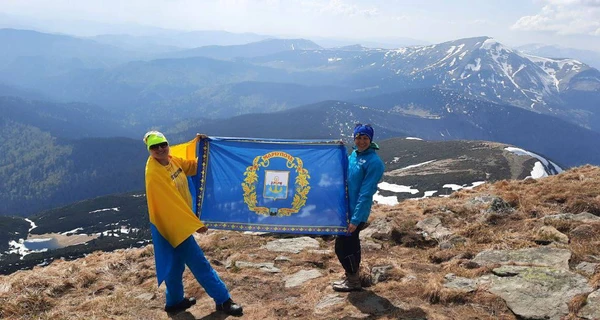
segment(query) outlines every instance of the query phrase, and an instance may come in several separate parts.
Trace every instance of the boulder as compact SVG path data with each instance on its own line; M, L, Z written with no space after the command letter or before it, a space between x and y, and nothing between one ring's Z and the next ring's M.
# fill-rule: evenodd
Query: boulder
M488 291L502 298L517 317L525 319L544 319L559 320L569 314L568 304L574 296L591 292L593 288L589 285L586 278L580 275L564 269L557 269L545 267L503 266L493 270L493 275Z
M306 249L319 249L319 242L313 238L307 237L299 237L297 238L283 239L279 239L271 241L262 247L263 248L269 251L275 252L279 252L298 253Z
M323 276L319 270L315 269L309 270L301 270L285 278L285 288L297 287L310 280Z
M586 305L579 311L578 316L584 319L588 319L592 320L600 319L600 291L596 290L590 294L587 298Z
M473 261L481 265L508 264L515 263L513 264L527 265L546 266L560 269L569 270L569 266L568 263L572 253L566 249L561 249L549 247L537 247L515 250L489 250L483 251L476 255Z

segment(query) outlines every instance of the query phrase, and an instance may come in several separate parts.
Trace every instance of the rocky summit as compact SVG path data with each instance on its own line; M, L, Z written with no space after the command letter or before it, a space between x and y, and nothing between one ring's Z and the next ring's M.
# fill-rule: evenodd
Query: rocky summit
M243 319L583 319L600 319L600 196L600 167L584 166L539 179L504 180L457 191L448 197L435 197L403 201L393 206L375 205L368 226L362 233L363 261L361 280L365 288L362 292L337 293L332 290L330 283L342 276L342 270L335 256L331 237L314 237L212 230L196 239L213 265L230 289L234 300L244 306ZM8 319L169 319L164 310L164 285L157 288L152 244L143 247L106 252L98 251L73 261L58 259L47 265L0 276L0 318ZM197 297L197 304L172 319L224 319L225 315L216 312L214 304L187 270L184 277L186 295Z

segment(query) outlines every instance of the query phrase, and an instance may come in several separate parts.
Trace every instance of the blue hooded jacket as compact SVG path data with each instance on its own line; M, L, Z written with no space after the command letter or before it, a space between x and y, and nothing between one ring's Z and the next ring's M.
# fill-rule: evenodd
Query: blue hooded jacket
M362 222L366 222L369 216L373 200L373 196L377 190L377 184L383 175L384 169L384 164L376 152L379 148L377 144L371 143L370 147L366 150L362 152L354 150L349 157L348 172L348 192L350 213L351 213L350 223L356 225Z

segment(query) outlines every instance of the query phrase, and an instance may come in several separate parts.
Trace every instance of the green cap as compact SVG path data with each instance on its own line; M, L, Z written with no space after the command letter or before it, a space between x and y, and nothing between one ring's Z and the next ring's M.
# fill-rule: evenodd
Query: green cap
M146 145L147 145L147 149L149 150L151 146L165 142L169 143L168 142L168 141L164 135L160 132L156 131L148 131L144 136L143 140Z

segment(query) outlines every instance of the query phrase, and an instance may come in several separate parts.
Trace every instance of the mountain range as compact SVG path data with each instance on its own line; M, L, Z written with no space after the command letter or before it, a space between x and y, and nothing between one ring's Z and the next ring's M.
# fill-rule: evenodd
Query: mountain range
M396 137L414 137L430 141L445 140L485 140L517 146L550 159L562 167L600 163L597 105L600 99L598 70L571 59L540 58L508 48L488 37L462 39L439 44L392 49L371 49L359 45L326 49L306 39L261 39L257 42L226 45L217 43L195 48L172 47L146 51L118 45L129 37L81 38L23 30L0 29L0 40L15 43L0 54L0 131L3 135L2 148L8 151L0 164L0 177L3 181L1 214L23 215L95 196L142 189L141 167L147 155L139 138L149 128L164 130L174 143L187 141L198 132L216 136L233 136L306 139L313 138L340 139L351 145L349 134L355 122L370 122L375 128L378 141Z
M517 47L516 49L522 52L536 56L552 58L569 58L581 61L597 69L600 69L600 52L588 50L584 50L551 45L541 44L530 44Z
M376 141L394 137L416 137L427 140L480 140L495 141L519 146L544 155L566 167L581 165L587 163L599 163L600 155L597 148L600 147L600 133L586 129L557 118L532 112L516 107L469 99L453 92L434 89L416 89L364 99L358 104L332 100L272 113L239 115L228 119L197 122L194 127L190 122L164 131L174 136L180 141L188 140L196 131L215 136L251 136L261 138L313 138L342 139L347 143L352 144L351 134L354 124L360 122L373 124L376 132ZM453 101L452 107L448 107L448 101Z
M25 39L19 50L11 49L0 60L0 82L36 90L53 98L64 101L80 101L99 105L107 109L118 110L128 118L139 118L147 126L156 124L142 114L141 110L156 112L165 109L172 114L180 114L179 109L196 96L199 91L218 90L219 86L245 82L289 83L316 88L321 86L342 88L356 96L366 97L416 88L436 88L455 91L471 98L505 104L514 105L536 112L557 116L584 127L598 130L598 111L596 107L600 99L600 72L574 59L554 59L532 56L509 48L488 37L462 39L434 45L409 47L392 50L355 47L324 49L311 41L300 39L274 39L241 45L204 47L169 53L161 59L141 61L138 53L125 54L122 49L97 43L91 40L73 40L76 45L64 44L63 36L30 34L26 32L2 29L0 38L11 39L23 33ZM52 43L54 48L66 52L60 57L34 50L48 42L58 36ZM96 51L103 52L104 62L108 67L98 68L90 54ZM125 64L116 65L108 58L118 55ZM203 101L196 100L195 107L201 107ZM283 100L281 106L294 106ZM78 59L65 58L80 55ZM340 96L331 98L348 100ZM201 112L201 108L189 112Z

